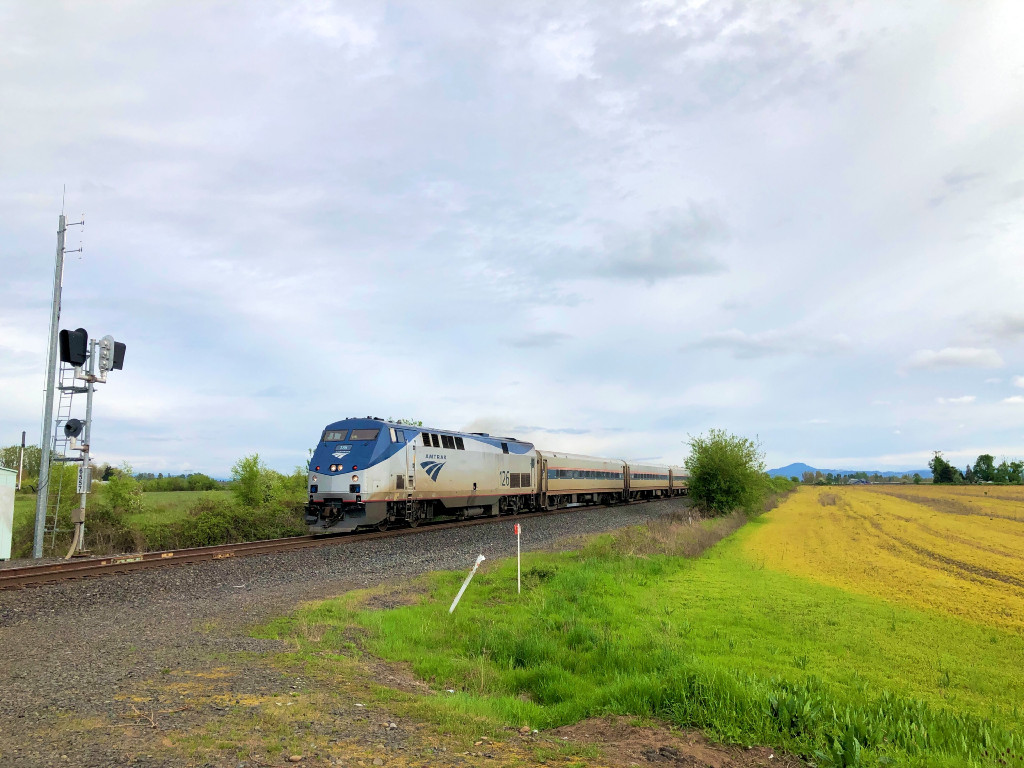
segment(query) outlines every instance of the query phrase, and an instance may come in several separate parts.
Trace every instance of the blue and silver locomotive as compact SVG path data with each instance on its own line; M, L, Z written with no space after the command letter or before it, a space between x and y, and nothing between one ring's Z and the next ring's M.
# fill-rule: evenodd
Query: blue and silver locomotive
M660 498L687 494L687 478L680 468L537 450L532 444L512 438L411 426L368 417L346 419L326 426L311 459L306 520L313 532L343 532L371 526L383 530L396 522L413 526L438 517L494 516L535 510Z
M533 444L480 433L467 433L421 428L369 418L341 420L326 427L310 462L307 521L315 531L347 531L371 525L383 529L393 522L405 522L412 526L435 517L509 514L533 507L537 466Z

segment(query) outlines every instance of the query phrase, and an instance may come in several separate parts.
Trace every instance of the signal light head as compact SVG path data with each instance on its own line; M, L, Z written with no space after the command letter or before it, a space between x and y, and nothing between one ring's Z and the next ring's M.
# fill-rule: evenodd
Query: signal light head
M79 367L83 366L88 359L88 332L81 327L73 331L61 330L59 334L59 357L61 361Z

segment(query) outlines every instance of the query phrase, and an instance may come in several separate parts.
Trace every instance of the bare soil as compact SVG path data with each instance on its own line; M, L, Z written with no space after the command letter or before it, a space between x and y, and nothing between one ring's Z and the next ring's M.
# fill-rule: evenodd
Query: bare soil
M613 766L684 766L688 768L800 768L806 764L792 756L782 755L767 747L749 747L725 746L709 742L699 731L674 729L663 723L640 725L628 718L620 717L591 719L551 731L550 736L572 743L595 746L600 750L602 757L590 764Z

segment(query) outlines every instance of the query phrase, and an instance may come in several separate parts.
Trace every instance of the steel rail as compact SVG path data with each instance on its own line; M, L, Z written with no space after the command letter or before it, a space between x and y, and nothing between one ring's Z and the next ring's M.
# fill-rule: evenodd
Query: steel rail
M533 518L576 512L586 509L597 509L648 503L647 499L611 505L586 505L490 517L476 517L461 521L429 523L383 531L363 531L331 534L308 535L277 539L162 551L127 554L0 569L0 590L24 588L70 580L152 569L167 566L283 552L291 550L332 546L417 533L496 523L512 519Z

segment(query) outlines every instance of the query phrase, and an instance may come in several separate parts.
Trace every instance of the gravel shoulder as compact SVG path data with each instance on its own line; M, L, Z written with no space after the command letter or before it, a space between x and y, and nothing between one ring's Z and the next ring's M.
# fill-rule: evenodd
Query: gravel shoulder
M404 582L427 571L470 568L478 553L492 559L515 555L511 518L501 518L493 523L376 540L347 539L335 546L187 565L0 593L0 766L109 765L258 764L257 758L219 762L182 762L181 735L200 731L199 726L269 696L282 696L281 711L301 700L315 705L317 687L287 670L260 663L261 657L286 651L281 642L250 637L247 628L293 610L300 602L327 598L354 589ZM445 746L390 726L389 713L354 706L333 714L334 742L354 748L343 764L383 764L385 757L369 757L384 748L389 762L399 753L432 764L465 764L466 757L449 755ZM557 547L560 541L635 524L687 508L687 500L668 500L626 507L581 510L555 516L521 518L525 551ZM381 682L400 691L416 682L379 669L380 680L335 680L334 685L354 685L352 697L362 696L370 683ZM531 762L527 746L502 752L508 760ZM341 758L308 756L303 764L336 765ZM236 731L225 739L240 739Z

